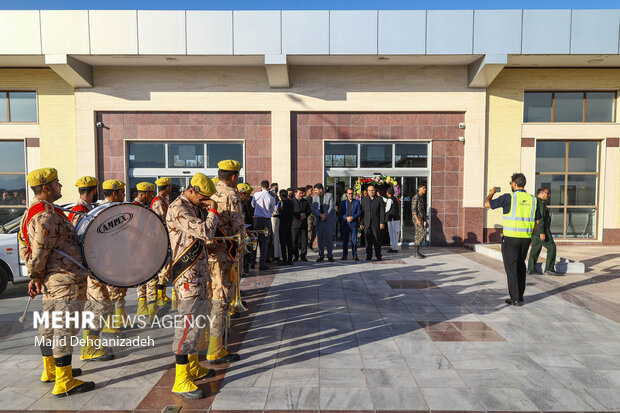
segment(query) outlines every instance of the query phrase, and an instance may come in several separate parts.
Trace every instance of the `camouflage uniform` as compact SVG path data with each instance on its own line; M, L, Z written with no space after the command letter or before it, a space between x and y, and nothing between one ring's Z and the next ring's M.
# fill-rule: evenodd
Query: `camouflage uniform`
M92 312L94 315L93 323L94 327L93 331L101 331L104 327L102 322L108 315L112 314L114 310L114 306L110 298L107 286L91 275L88 276L86 294L87 301L84 310ZM85 215L76 213L72 215L70 214L71 223L76 227L83 217ZM92 210L92 206L81 198L76 202L76 206L81 205L88 211ZM75 207L71 209L76 209Z
M108 284L107 288L110 298L113 303L115 308L120 309L125 307L125 299L127 292L127 288L109 286ZM112 202L105 198L100 204L101 205Z
M425 240L426 236L427 230L424 224L427 220L427 211L426 198L418 193L412 198L412 219L414 226L415 231L414 238L414 245L419 247ZM418 225L415 216L416 214L420 220L422 225Z
M168 208L168 200L158 195L152 200L150 207L163 221L165 221ZM169 282L170 276L170 263L167 263L164 267L160 273L158 277L158 285L166 286Z
M138 299L142 298L146 298L148 302L156 301L156 278L147 282L136 287ZM140 205L147 207L149 206L141 202L136 198L132 203Z
M27 239L20 239L20 255L26 264L30 278L42 282L43 304L43 313L50 313L50 321L52 311L73 313L80 310L80 300L84 300L86 290L85 286L88 272L82 269L71 260L62 255L59 251L69 256L77 263L82 264L82 258L75 229L71 223L62 212L55 212L50 204L46 204L43 211L33 216L27 224ZM67 345L63 346L56 345L53 349L53 355L57 358L70 355L72 351L70 336L75 335L79 329L79 325L74 328L52 328L51 322L48 327L42 324L39 330L39 335L42 339L51 340L58 345L60 338L65 338ZM28 209L22 219L22 228L28 216ZM41 202L36 200L31 203L30 209ZM75 285L79 286L80 296L76 291Z
M313 248L313 244L314 240L316 237L316 229L314 223L314 218L315 220L314 214L310 213L307 219L308 239L308 248L311 249ZM313 201L311 196L305 196L306 200L308 200L309 205L312 205Z
M218 244L209 245L209 266L212 280L209 284L209 298L212 302L211 317L212 322L210 336L218 338L223 337L226 321L226 313L235 295L235 284L231 280L231 272L234 262L230 255L225 250L224 243ZM243 240L245 236L245 226L241 202L238 191L221 181L216 184L216 193L210 197L217 203L217 210L220 216L218 225L227 236L241 234ZM243 246L241 245L237 247L237 254L243 254ZM208 359L218 358L220 356L208 354Z
M196 353L198 341L203 329L199 323L190 324L192 317L200 315L205 316L208 312L208 299L207 285L210 280L206 250L201 255L192 266L174 281L174 286L177 292L178 302L178 314L187 317L188 322L183 328L176 328L172 349L175 354L182 355ZM170 206L166 215L166 222L169 232L173 263L198 238L206 243L212 241L218 221L218 216L213 212L206 213L200 208L194 205L182 193Z

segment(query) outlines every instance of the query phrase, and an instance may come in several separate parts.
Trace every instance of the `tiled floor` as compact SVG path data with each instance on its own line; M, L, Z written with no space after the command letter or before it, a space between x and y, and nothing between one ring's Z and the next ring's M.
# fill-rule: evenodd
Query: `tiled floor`
M162 347L148 355L128 355L113 362L84 366L87 376L101 384L95 392L58 401L49 396L50 385L38 383L40 359L23 349L24 355L8 354L9 347L23 344L18 333L0 340L0 361L4 364L0 383L0 409L121 410L161 411L165 406L182 406L183 410L252 411L620 411L620 331L618 324L544 289L528 286L523 308L504 305L506 295L505 274L449 249L433 249L426 260L414 260L407 250L378 265L363 262L309 263L281 269L276 275L247 278L245 288L251 312L236 323L237 333L231 337L232 348L238 348L243 359L212 379L198 382L208 395L204 400L187 402L170 394L173 378L169 349L171 337L162 336ZM17 318L25 299L0 300L0 309Z

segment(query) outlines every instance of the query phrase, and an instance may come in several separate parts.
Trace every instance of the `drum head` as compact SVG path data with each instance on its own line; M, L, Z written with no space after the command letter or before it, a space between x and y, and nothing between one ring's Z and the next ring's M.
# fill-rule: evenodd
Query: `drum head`
M166 262L169 246L169 240L166 227L159 217L151 210L142 206L130 203L116 203L101 205L89 212L82 220L78 226L78 232L82 245L82 251L85 264L97 279L107 284L118 287L130 287L142 284L156 276Z

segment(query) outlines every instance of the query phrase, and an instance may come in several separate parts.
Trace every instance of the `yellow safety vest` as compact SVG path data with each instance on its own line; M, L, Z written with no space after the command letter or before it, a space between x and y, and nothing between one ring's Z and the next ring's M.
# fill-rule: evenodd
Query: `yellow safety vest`
M535 219L537 204L537 198L523 191L518 191L511 194L511 208L509 212L503 215L503 235L508 237L519 238L531 238L535 227Z

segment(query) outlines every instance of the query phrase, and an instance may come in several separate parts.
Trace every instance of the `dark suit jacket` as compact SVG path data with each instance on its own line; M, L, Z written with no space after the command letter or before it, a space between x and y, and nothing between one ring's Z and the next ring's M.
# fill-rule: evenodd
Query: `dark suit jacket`
M279 217L280 219L280 229L285 228L291 228L293 222L294 210L293 202L289 198L280 200L281 204Z
M306 198L302 198L301 200L294 199L292 200L294 208L294 216L293 221L292 228L307 228L308 218L312 212L310 204ZM305 212L306 218L303 220L300 219L300 214Z
M316 195L313 198L312 210L315 216L315 225L325 222L327 224L334 224L337 222L337 218L336 214L333 194L325 192L323 196L323 213L327 215L326 221L320 221L320 196Z
M370 197L368 196L361 199L361 208L362 212L361 219L361 223L364 227L364 229L372 231L376 236L380 231L379 225L385 222L385 204L382 198L379 196L374 197L372 212L370 206Z
M359 219L361 215L361 207L360 203L357 199L353 199L351 205L351 215L354 221L350 222L346 222L347 214L348 198L340 202L339 212L341 216L342 225L346 225L352 229L356 229L359 223Z

